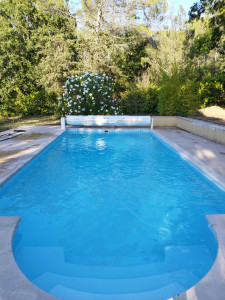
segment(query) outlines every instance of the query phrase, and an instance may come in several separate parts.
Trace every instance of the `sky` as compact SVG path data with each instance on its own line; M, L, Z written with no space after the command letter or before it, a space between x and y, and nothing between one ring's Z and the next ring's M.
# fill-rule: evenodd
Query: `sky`
M169 6L174 6L174 9L177 11L180 5L182 5L186 12L188 15L188 13L190 9L190 7L195 3L200 1L197 0L167 0Z
M170 7L174 7L175 12L176 11L178 10L180 5L182 5L185 10L187 15L190 9L190 7L195 3L200 1L198 0L167 0L167 2ZM74 8L79 7L78 3L82 2L78 0L69 0L69 3L70 7L74 9Z

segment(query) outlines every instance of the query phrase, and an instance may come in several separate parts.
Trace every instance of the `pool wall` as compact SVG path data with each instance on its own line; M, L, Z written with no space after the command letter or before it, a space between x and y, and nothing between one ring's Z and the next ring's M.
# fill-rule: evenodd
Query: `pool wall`
M192 155L187 151L186 151L177 145L177 144L170 140L166 138L158 131L154 130L156 131L153 131L154 136L162 143L173 151L175 151L184 159L208 179L215 184L221 189L225 191L225 178L220 175L212 169L202 162L197 158Z

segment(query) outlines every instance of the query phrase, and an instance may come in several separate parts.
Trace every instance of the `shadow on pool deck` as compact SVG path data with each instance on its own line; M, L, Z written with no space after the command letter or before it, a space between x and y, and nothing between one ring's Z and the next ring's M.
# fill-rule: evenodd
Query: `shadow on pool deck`
M18 136L11 139L5 140L0 142L0 186L4 184L11 176L26 164L59 136L65 131L58 126L22 126L16 129L21 130L26 130L22 134Z

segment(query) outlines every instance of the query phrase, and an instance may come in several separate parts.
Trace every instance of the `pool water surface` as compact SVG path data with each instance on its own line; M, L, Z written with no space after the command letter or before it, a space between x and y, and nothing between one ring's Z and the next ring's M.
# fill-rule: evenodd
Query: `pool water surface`
M140 299L157 300L166 299L184 291L198 282L210 269L215 259L217 251L216 240L205 218L207 214L225 213L225 193L158 139L148 130L103 130L99 129L85 130L71 129L59 138L15 176L0 190L0 215L9 216L21 216L22 218L14 239L14 254L18 265L25 275L35 284L46 291L65 300L86 299Z

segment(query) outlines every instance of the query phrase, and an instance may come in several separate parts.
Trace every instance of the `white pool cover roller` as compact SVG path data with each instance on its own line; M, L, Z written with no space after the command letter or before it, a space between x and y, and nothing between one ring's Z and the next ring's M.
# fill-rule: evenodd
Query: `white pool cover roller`
M70 125L92 126L150 126L151 122L151 117L149 116L130 116L126 115L114 116L92 115L84 116L78 115L68 115L67 118L67 124Z

